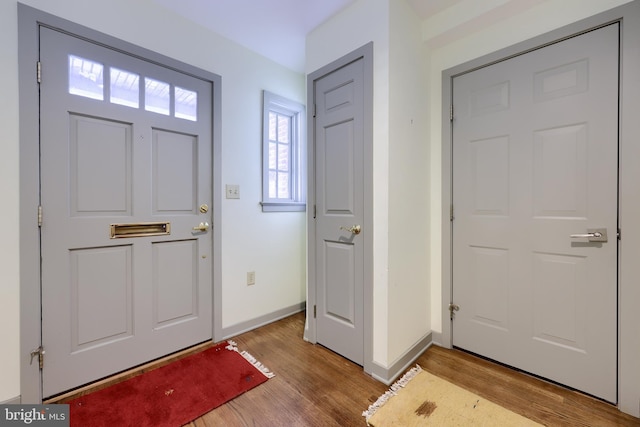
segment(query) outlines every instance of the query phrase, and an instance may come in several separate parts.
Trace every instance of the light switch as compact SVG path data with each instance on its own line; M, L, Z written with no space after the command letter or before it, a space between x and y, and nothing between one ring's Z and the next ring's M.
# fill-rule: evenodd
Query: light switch
M233 184L227 184L225 187L226 198L229 199L238 199L240 198L239 189L239 185Z

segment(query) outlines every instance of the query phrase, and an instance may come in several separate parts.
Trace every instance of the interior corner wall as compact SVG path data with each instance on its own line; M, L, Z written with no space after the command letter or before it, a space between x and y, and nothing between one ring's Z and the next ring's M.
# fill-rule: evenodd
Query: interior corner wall
M306 42L306 74L311 73L372 41L373 43L374 90L373 121L373 173L374 177L373 224L374 231L373 242L373 281L373 361L382 366L387 366L388 286L388 209L389 101L389 0L358 0L308 34Z
M390 365L431 332L430 298L429 233L429 163L426 66L421 35L421 22L409 4L403 0L390 1L389 92L389 215L388 327L388 356Z
M19 190L18 185L19 167L18 78L17 7L15 3L5 1L0 3L0 34L3 40L0 44L0 81L4 82L3 93L3 101L0 105L0 126L3 130L2 142L0 146L0 198L2 205L0 212L0 223L5 224L0 245L0 326L0 344L0 402L13 399L20 395L19 376L20 372L19 357L19 256Z
M102 0L20 0L24 4L222 76L222 180L213 184L224 190L224 184L240 184L240 199L221 199L221 264L213 267L221 270L222 304L222 328L232 327L305 302L306 260L306 222L304 212L288 213L261 213L261 188L262 91L267 90L301 103L305 102L305 75L285 68L173 13L151 0L110 0L107 8ZM3 139L0 149L0 199L3 207L0 211L0 219L5 226L0 246L0 347L0 402L20 396L19 365L29 358L19 353L20 328L19 323L19 301L20 287L18 250L19 164L17 0L0 1L0 77L4 85L0 117ZM256 284L249 287L246 283L247 271L256 271Z

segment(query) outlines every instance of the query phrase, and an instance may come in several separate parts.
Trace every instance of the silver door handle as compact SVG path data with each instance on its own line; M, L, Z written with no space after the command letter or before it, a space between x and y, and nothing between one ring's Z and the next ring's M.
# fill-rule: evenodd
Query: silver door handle
M570 234L570 238L586 239L590 242L608 242L606 227L601 229L587 229L588 232L583 234Z
M595 233L577 234L573 234L569 236L572 238L598 238L602 237L602 234L598 232L593 232Z

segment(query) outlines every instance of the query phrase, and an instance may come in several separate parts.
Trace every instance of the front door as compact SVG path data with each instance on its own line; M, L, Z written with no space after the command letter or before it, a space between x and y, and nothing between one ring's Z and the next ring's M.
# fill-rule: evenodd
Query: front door
M41 168L42 344L46 354L43 372L43 397L47 397L212 338L212 244L211 240L212 164L211 83L51 29L41 28L40 53L42 68L41 99Z
M315 141L316 247L316 300L317 306L316 329L316 341L362 366L364 359L364 293L364 259L363 234L369 232L364 226L364 60L361 58L318 79L314 82L315 118Z
M617 318L617 247L618 35L618 23L453 78L453 165L453 302L460 307L453 317L453 345L608 400L616 402Z

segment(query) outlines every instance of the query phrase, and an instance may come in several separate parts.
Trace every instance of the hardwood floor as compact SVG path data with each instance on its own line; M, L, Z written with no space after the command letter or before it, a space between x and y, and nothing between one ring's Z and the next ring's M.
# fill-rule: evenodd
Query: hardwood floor
M193 427L238 426L366 426L361 413L389 388L365 374L362 368L319 345L313 345L303 341L304 315L300 313L234 338L240 349L248 351L276 374L274 378L189 424ZM432 345L417 361L423 369L542 424L550 426L640 426L640 420L619 412L615 407L577 392L559 387L457 350L449 350Z
M189 427L282 426L336 427L367 426L362 412L389 388L364 373L361 367L319 345L310 344L302 339L305 319L302 312L233 338L240 350L246 350L276 374L274 378L188 424ZM463 352L432 346L415 361L425 370L546 426L640 426L640 419L623 414L613 406L574 391L568 390ZM190 353L183 352L104 381L48 401L63 403L73 398L167 363Z

